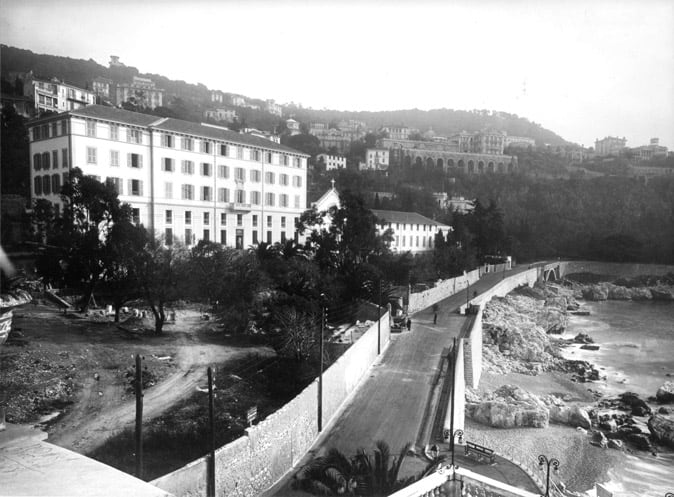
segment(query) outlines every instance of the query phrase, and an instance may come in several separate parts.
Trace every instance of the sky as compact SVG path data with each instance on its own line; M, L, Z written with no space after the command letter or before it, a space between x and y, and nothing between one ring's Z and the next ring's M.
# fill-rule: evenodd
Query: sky
M670 0L519 0L445 1L306 0L196 1L0 0L0 43L42 53L88 59L107 65L111 54L140 70L251 97L299 103L306 107L346 110L389 110L411 108L489 109L517 114L554 131L567 140L587 146L606 136L626 136L628 146L646 145L652 137L674 150L674 3Z

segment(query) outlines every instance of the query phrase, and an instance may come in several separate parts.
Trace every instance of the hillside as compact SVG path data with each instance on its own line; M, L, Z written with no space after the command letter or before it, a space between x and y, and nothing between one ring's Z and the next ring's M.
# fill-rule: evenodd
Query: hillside
M416 109L371 112L357 111L317 110L291 105L284 108L285 114L292 115L301 122L319 121L326 122L337 122L344 119L354 119L365 122L369 128L376 129L384 125L401 124L424 131L432 128L437 134L447 135L464 130L475 131L485 128L493 128L505 131L510 135L533 137L538 144L565 145L566 141L554 132L517 115L497 111L479 110L465 111L461 110L441 109L426 111ZM160 88L166 89L167 106L180 108L185 119L197 119L202 110L210 106L209 88L200 83L195 84L173 79L163 75L143 73L131 66L108 68L91 59L87 60L44 54L37 54L29 50L0 45L0 71L3 77L9 80L14 73L33 71L38 77L55 77L83 88L89 87L92 79L100 76L119 81L128 81L134 76L150 77ZM241 114L247 125L271 131L280 119L265 112L242 109ZM264 103L254 97L243 96L250 102L260 104ZM182 101L173 105L175 97Z

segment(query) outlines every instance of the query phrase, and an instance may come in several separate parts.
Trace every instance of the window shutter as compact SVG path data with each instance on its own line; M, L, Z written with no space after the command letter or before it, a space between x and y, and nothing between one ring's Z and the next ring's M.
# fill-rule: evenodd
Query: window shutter
M143 166L143 156L139 154L138 157L139 158L138 162L139 168L142 168Z
M127 182L128 187L128 191L129 195L132 195L133 191L133 180L129 179Z
M131 153L127 153L127 167L132 167L132 155Z
M141 181L139 181L139 195L142 196L143 196L143 182Z

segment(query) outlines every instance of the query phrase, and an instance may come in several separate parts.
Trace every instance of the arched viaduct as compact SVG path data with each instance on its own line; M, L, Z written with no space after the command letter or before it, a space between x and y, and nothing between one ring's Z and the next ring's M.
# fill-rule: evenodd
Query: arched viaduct
M502 173L513 173L517 168L517 157L513 156L484 154L454 152L438 150L411 148L390 149L391 164L409 167L439 168L446 172L462 172L468 174Z

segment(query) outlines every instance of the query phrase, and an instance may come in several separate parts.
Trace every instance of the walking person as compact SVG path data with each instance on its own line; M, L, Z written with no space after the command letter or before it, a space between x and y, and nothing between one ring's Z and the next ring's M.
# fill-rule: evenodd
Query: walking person
M410 318L408 318L407 321L407 327L408 331L411 331L411 325L412 323Z
M435 304L433 304L433 308L434 316L433 323L434 325L437 324L438 313L439 307L437 303Z

